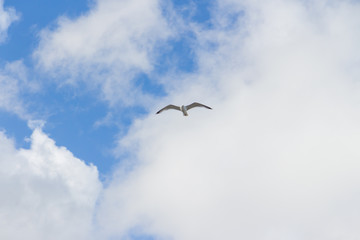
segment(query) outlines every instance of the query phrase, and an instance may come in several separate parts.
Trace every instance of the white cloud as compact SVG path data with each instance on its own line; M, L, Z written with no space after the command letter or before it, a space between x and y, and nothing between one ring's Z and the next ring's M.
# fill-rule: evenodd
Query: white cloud
M156 235L163 239L262 239L358 239L360 235L358 224L360 220L359 191L360 151L358 145L360 140L359 53L360 24L359 4L351 1L324 1L320 4L302 1L234 1L221 1L213 13L215 26L213 30L198 30L198 42L199 72L183 79L185 88L178 87L164 103L187 103L193 100L200 100L214 107L213 111L202 109L191 110L189 118L182 117L178 112L170 111L160 115L152 115L135 123L127 137L121 140L120 149L128 149L133 155L129 165L120 170L106 191L98 212L98 220L105 236L126 236L133 231ZM236 11L244 11L235 22ZM209 50L209 43L218 47Z
M98 173L96 167L87 165L82 161L73 156L66 148L56 146L54 141L47 136L39 129L35 129L31 137L31 149L16 149L12 140L6 137L5 132L0 132L0 191L1 195L0 204L0 239L90 239L91 235L93 212L99 193L102 187L98 179Z
M0 43L4 42L6 39L7 35L7 31L12 22L13 22L19 19L19 16L13 8L5 8L4 10L4 0L0 0Z
M158 42L164 40L170 36L171 32L161 12L161 7L158 0L124 0L120 1L114 0L98 0L89 12L73 20L65 17L60 18L55 29L44 30L40 35L41 39L40 44L34 55L37 60L41 69L54 73L53 76L67 77L67 83L77 83L81 81L92 88L100 88L103 98L113 104L119 101L125 104L132 104L140 102L144 102L143 95L132 82L135 75L140 72L150 72L153 66L154 51Z

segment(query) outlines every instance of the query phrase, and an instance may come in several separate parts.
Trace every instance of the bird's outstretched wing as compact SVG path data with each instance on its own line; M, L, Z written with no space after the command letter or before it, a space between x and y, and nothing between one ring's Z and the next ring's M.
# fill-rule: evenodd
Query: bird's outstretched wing
M158 114L165 110L167 110L172 109L181 111L181 108L178 106L176 106L171 104L169 105L168 105L165 107L159 110L156 114Z
M187 111L188 110L195 107L204 107L208 109L212 109L212 108L205 105L201 104L197 102L195 102L191 104L186 106Z

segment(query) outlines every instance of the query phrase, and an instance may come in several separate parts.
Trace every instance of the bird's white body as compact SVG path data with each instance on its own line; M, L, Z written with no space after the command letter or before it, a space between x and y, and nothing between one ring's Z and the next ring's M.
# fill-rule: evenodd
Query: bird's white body
M187 109L185 105L182 105L181 108L181 110L184 116L188 116Z

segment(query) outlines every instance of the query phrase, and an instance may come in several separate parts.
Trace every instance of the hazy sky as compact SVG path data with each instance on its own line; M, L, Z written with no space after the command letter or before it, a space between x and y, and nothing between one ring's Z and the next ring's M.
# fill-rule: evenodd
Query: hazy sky
M349 0L275 0L271 1L253 0L171 0L58 0L48 1L0 0L0 239L168 240L231 239L264 240L311 240L360 239L360 2ZM213 107L212 111L205 109L192 109L187 117L176 111L168 111L156 116L156 111L170 103L179 105L191 103L197 101Z

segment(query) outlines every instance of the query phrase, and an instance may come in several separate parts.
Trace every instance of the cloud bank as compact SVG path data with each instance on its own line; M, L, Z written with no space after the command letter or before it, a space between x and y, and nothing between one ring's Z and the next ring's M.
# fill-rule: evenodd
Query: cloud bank
M359 218L360 151L357 145L360 139L359 56L359 4L351 1L325 1L318 3L279 0L269 3L262 1L221 1L213 11L214 28L210 29L198 29L196 52L199 60L199 72L183 77L184 86L171 93L163 104L171 103L186 104L194 100L199 100L213 107L213 111L191 110L190 117L184 118L177 112L170 111L158 116L150 116L135 123L126 138L120 140L119 151L128 150L133 154L129 165L120 169L107 189L99 210L99 221L108 237L118 236L128 236L134 233L152 235L161 239L357 239L360 235L357 225Z
M30 139L31 143L30 149L15 149L13 141L6 136L4 132L0 132L0 191L1 195L0 206L0 223L1 227L0 234L0 239L87 239L91 238L93 215L96 201L102 187L98 177L96 166L89 166L79 159L75 158L66 148L56 146L54 141L47 136L39 129L35 129Z

